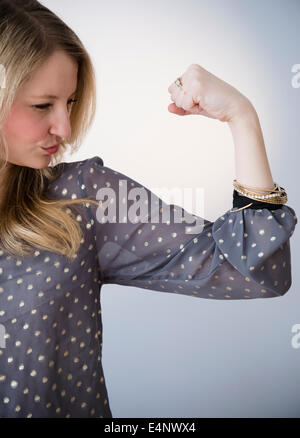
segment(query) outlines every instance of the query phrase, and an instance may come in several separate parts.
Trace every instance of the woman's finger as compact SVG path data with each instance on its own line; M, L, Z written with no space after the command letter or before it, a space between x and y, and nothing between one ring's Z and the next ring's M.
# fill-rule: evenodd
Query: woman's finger
M184 110L189 111L191 111L192 108L195 107L195 103L190 93L184 94L181 102L181 106Z
M186 115L190 113L186 111L182 108L177 107L175 103L173 103L168 106L168 110L172 113L179 115Z
M182 107L182 104L184 100L186 95L185 96L184 91L183 89L176 86L177 88L178 89L174 91L173 95L175 98L174 102L176 103L177 107Z

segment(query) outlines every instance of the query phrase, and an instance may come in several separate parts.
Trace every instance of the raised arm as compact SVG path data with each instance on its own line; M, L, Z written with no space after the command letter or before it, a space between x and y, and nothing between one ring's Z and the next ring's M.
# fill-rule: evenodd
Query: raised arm
M274 184L268 161L262 132L258 116L255 109L249 99L227 83L220 79L197 64L192 64L181 78L182 87L172 83L169 89L172 100L176 103L169 105L169 111L178 115L185 115L196 114L216 119L223 122L227 122L233 136L235 151L235 165L237 182L243 185L265 189L274 189ZM259 189L255 191L262 193Z

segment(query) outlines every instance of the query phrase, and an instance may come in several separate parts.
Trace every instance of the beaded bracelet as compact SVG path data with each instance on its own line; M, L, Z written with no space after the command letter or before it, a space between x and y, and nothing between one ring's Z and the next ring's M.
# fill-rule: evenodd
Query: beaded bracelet
M249 207L253 209L257 209L266 208L270 210L274 210L282 208L282 204L274 204L256 200L252 200L251 198L245 196L239 195L239 194L235 189L233 192L233 208L239 207L243 207L236 210L230 210L230 212L236 212ZM248 202L251 201L250 203Z

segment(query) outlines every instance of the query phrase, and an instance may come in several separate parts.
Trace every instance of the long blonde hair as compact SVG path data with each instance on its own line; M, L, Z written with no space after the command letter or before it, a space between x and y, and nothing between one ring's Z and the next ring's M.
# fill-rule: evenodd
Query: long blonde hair
M0 63L5 72L5 87L0 87L0 171L6 167L8 155L8 145L1 129L4 121L10 110L16 93L21 86L29 80L34 72L57 50L62 50L78 62L78 71L76 96L78 100L71 109L70 118L72 133L68 140L62 142L60 149L50 163L52 167L41 169L35 169L10 163L6 169L4 194L0 216L0 248L12 256L22 256L31 255L38 248L55 252L67 256L70 260L74 258L83 240L82 230L71 209L65 206L76 204L84 204L88 207L88 203L99 204L91 198L52 200L45 195L46 179L50 182L56 179L59 166L55 167L62 159L64 153L67 149L71 154L77 151L95 116L96 104L96 86L94 69L89 55L78 37L58 16L35 0L0 0Z

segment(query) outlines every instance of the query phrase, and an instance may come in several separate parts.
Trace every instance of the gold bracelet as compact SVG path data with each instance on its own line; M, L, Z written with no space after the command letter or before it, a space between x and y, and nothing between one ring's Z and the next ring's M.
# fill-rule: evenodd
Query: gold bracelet
M237 192L243 196L259 201L268 203L277 204L284 204L288 201L287 195L285 189L281 187L275 183L275 190L258 189L264 191L265 191L265 195L245 189L244 186L238 183L234 180L233 184Z
M236 210L230 210L230 212L236 212L244 209L247 208L253 204L254 203L251 203L247 205Z
M236 179L233 180L234 184L235 184L242 187L246 189L253 190L257 190L265 192L271 192L275 190L278 186L274 181L274 187L271 189L264 189L257 187L248 186L243 184L238 183Z
M242 196L244 196L250 199L252 199L256 201L264 203L277 204L285 204L287 201L288 200L287 195L275 197L268 199L261 199L254 196L252 196L246 193L243 193L239 195Z
M287 201L288 200L287 195L274 197L267 199L263 199L255 197L257 196L252 196L246 193L241 193L241 196L244 196L250 199L252 199L256 201L264 203L277 204L285 204Z
M266 196L261 193L255 192L244 187L247 187L243 185L234 180L233 185L243 191L250 193L259 197ZM264 189L258 188L257 189L266 193L269 194L273 193L273 194L277 195L281 193L285 193L285 190L275 183L275 188L271 190Z

